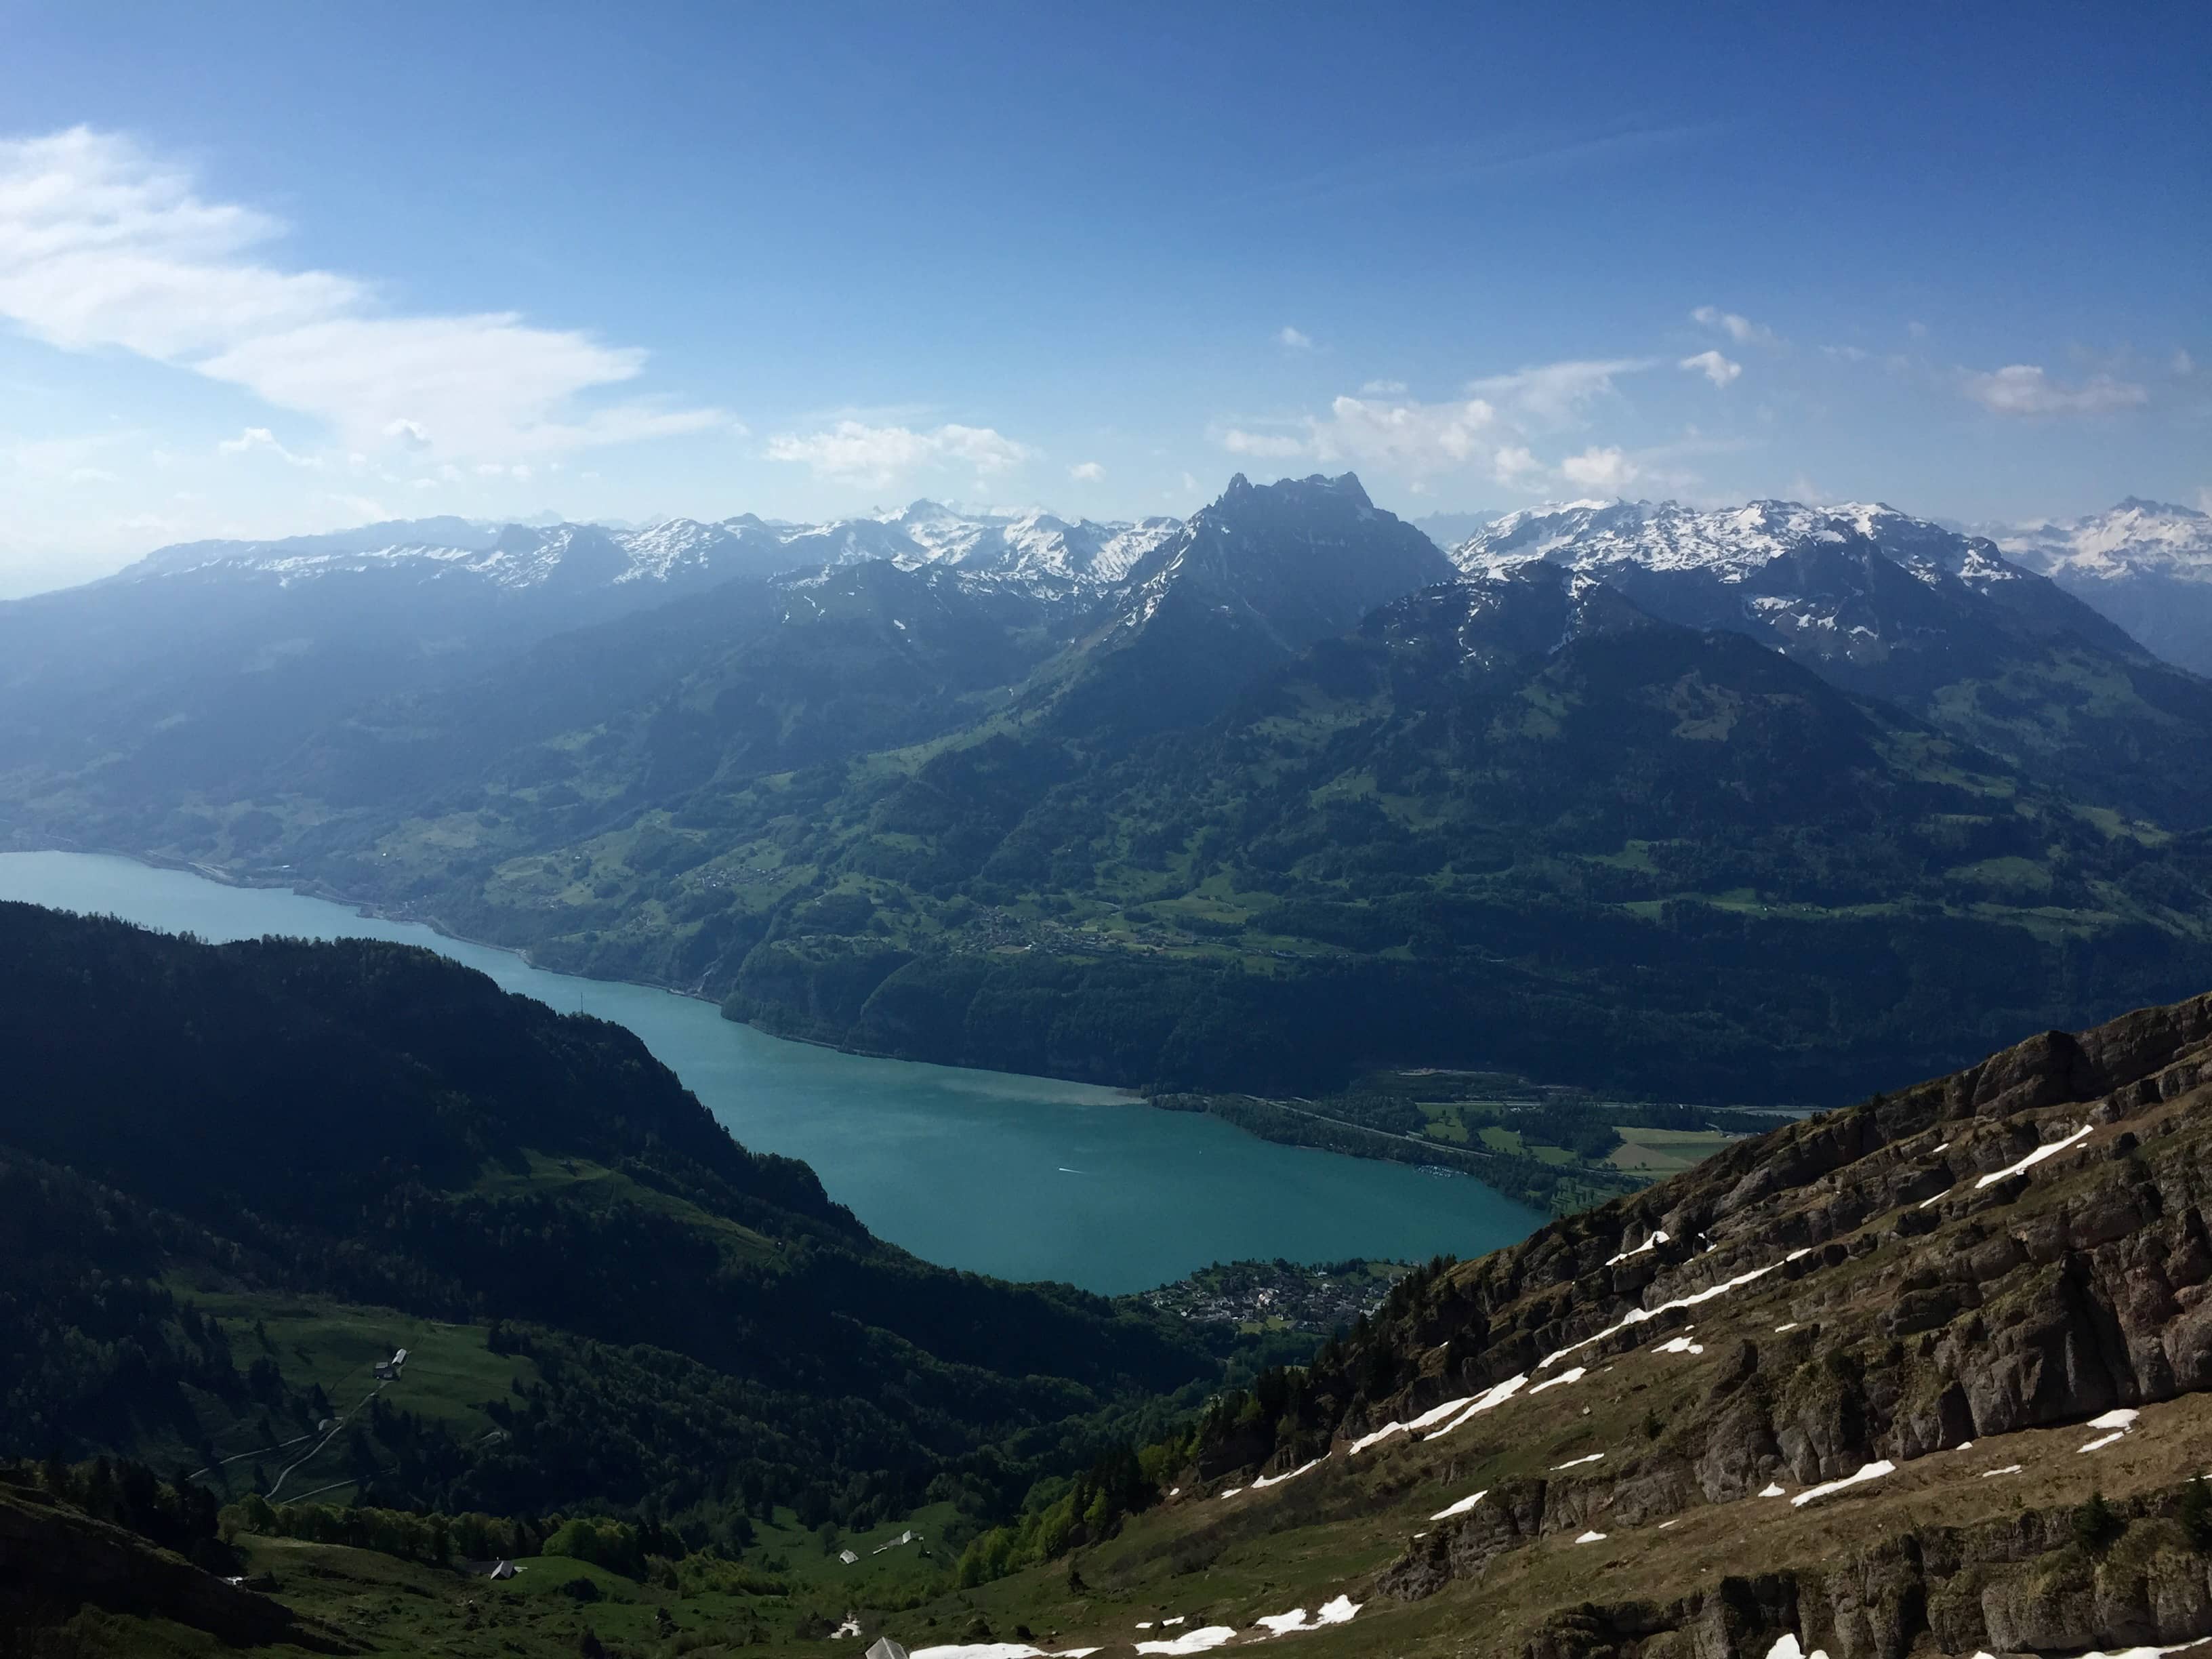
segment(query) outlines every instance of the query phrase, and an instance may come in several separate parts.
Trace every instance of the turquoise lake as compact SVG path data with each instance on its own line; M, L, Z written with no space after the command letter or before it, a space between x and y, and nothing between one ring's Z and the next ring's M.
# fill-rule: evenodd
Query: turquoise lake
M416 944L482 969L506 989L629 1026L744 1145L801 1158L876 1234L934 1262L1010 1278L1065 1280L1106 1294L1152 1287L1218 1261L1282 1257L1302 1261L1479 1255L1526 1237L1544 1218L1470 1179L1259 1141L1209 1116L1163 1112L1115 1091L1049 1079L857 1056L777 1038L724 1019L712 1005L646 988L570 977L532 968L514 955L281 890L246 888L104 855L49 852L0 854L0 896L223 940L272 933L318 938L364 936Z

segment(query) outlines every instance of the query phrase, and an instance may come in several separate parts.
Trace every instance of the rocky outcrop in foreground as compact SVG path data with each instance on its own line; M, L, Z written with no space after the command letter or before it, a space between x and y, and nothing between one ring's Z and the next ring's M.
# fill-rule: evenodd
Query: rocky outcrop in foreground
M1198 1468L1226 1488L1308 1467L1296 1505L1315 1518L1406 1510L1402 1553L1363 1582L1378 1615L1395 1604L1458 1632L1440 1651L1522 1653L1533 1659L1763 1659L1784 1635L1838 1659L2170 1644L2212 1636L2212 1491L2191 1487L2212 1452L2212 996L2136 1013L2082 1034L2045 1033L1957 1074L1747 1140L1649 1192L1550 1225L1513 1249L1413 1279L1371 1325L1202 1449ZM1222 1516L1205 1529L1223 1538L1251 1529Z

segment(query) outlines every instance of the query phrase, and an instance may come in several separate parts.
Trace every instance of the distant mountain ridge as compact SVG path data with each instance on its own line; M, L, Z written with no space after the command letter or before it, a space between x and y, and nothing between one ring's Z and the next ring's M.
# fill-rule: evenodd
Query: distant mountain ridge
M1117 583L1146 553L1179 528L1179 520L1163 517L1130 523L1065 520L1039 508L1018 514L960 511L925 499L890 513L809 524L767 520L749 514L713 522L675 517L630 530L586 523L489 523L452 516L381 522L348 530L262 540L213 540L166 545L105 580L105 585L180 576L271 577L290 583L336 574L407 573L424 580L477 580L511 589L555 582L681 585L884 558L906 568L940 565L1058 598Z
M2132 813L2201 822L2212 799L2212 768L2202 744L2212 724L2212 684L2174 666L2059 584L2008 560L1993 541L1906 515L1881 503L1818 507L1778 501L1710 511L1671 503L1585 501L1509 514L1453 550L1462 572L1494 574L1540 558L1602 580L1653 615L1688 626L1744 632L1846 690L1899 702L1969 742L2056 774L2086 796Z
M2052 576L2065 573L2100 580L2158 571L2190 581L2212 583L2212 514L2182 506L2128 497L2109 510L2067 521L2048 522L1990 532L2006 554L2026 567Z
M2168 659L2201 673L2212 674L2212 514L2185 507L2130 497L2105 512L2067 521L1994 528L1990 532L2007 556L2022 567L2045 574Z
M1445 554L1346 474L1231 485L1192 519L1120 528L917 503L828 526L670 520L639 532L507 526L445 556L374 532L329 545L188 553L170 573L0 607L0 826L20 844L122 848L365 901L535 953L546 966L683 987L774 1030L915 1058L1209 1091L1336 1087L1373 1062L1508 1064L1565 1080L1717 1100L1832 1098L1852 1079L1939 1066L2033 1024L2081 1023L2212 975L2212 690L1982 538L1881 507L1580 502L1505 515Z

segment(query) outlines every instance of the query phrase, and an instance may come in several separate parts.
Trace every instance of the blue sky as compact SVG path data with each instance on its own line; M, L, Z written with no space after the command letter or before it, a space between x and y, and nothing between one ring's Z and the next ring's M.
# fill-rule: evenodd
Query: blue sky
M327 527L386 515L830 515L927 495L1105 516L1189 511L1239 469L1259 476L1356 467L1380 502L1409 515L1592 495L1865 498L1967 520L2071 515L2136 493L2196 504L2212 484L2212 125L2202 98L2212 16L2204 7L1532 8L1218 6L134 7L4 3L0 56L0 592L97 574L164 540Z

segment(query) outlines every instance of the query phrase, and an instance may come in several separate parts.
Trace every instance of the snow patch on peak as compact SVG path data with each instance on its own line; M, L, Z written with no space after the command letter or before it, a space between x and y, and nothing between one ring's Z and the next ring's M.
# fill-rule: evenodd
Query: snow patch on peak
M2112 508L2074 520L2000 528L1994 532L1995 545L2008 558L2039 574L2096 582L2117 581L2147 574L2212 585L2212 515L2186 507L2129 497Z
M1476 532L1449 555L1464 574L1496 574L1540 558L1597 575L1630 567L1654 572L1703 571L1726 583L1741 583L1784 556L1814 547L1862 544L1916 574L1988 581L2016 575L1986 539L1966 536L1875 501L1816 507L1785 501L1761 500L1728 508L1700 510L1675 502L1576 502L1520 510Z
M559 577L565 586L662 585L884 560L909 569L939 566L1048 599L1087 599L1123 581L1140 560L1181 529L1180 520L1156 517L1133 524L1066 520L1042 508L973 514L923 499L893 512L826 523L787 523L743 514L715 522L671 516L634 529L564 522L478 525L458 519L402 521L350 531L257 542L205 542L162 548L111 580L129 581L182 575L293 582L337 573L388 572L422 580L476 580L506 589L532 589Z

